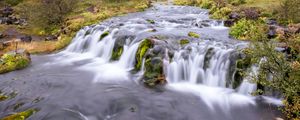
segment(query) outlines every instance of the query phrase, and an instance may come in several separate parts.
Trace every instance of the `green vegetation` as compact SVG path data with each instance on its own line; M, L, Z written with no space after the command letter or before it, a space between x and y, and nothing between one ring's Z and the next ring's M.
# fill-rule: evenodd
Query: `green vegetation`
M113 51L111 59L114 60L118 60L121 56L123 52L123 46L118 46L120 47L115 47Z
M260 38L266 38L267 29L267 25L265 24L263 20L259 20L255 21L256 20L249 20L243 19L239 21L236 24L230 28L230 32L229 34L235 38L241 40L258 40L258 42ZM266 34L261 34L264 33Z
M231 8L227 7L223 7L221 8L217 8L217 9L213 11L209 11L213 13L211 17L214 19L228 19L228 15L232 12Z
M299 23L300 21L300 11L299 13L300 7L300 1L298 0L281 0L281 3L279 8L277 8L277 10L278 14L277 12L278 17L277 17L282 24L297 23Z
M140 70L141 68L143 59L145 55L148 50L149 49L153 47L153 43L152 40L148 39L144 39L143 41L139 46L138 50L136 54L136 59L135 70Z
M102 33L99 39L100 41L104 38L110 34L109 31L105 31L107 32Z
M166 82L165 77L163 73L163 62L161 58L155 57L148 57L147 59L146 57L145 66L145 70L146 68L144 75L144 84L148 87L152 87L150 88L157 87L159 85L164 85Z
M30 109L28 110L14 114L3 118L0 120L24 120L28 118L32 115L38 111L39 110L34 109Z
M190 41L186 39L183 39L179 41L180 45L185 45L190 43Z
M0 1L0 4L6 5L15 6L24 1L22 0L2 0L4 1Z
M229 3L233 5L240 5L246 3L246 0L228 0L228 4Z
M189 32L188 35L189 37L196 38L200 38L200 35L197 33L193 32Z
M240 84L240 80L245 76L245 71L249 68L251 64L259 64L259 70L258 75L252 77L254 82L256 82L262 87L256 93L262 94L265 92L263 88L269 88L281 92L284 97L284 104L285 106L282 110L288 119L295 120L299 120L300 116L300 80L300 36L299 32L295 32L298 28L296 23L300 23L300 11L299 13L300 4L300 0L175 0L175 3L179 5L192 5L210 9L210 13L212 14L212 18L219 19L228 20L231 13L234 12L239 14L239 16L231 19L234 23L230 30L230 35L236 39L245 40L250 40L253 44L247 49L243 50L246 56L246 57L239 60L236 63L238 71L235 75L234 87L236 87ZM266 17L276 19L282 25L288 25L289 33L279 28L279 34L277 33L278 38L272 39L267 37L267 33L270 29L266 23ZM278 43L283 44L287 51L285 53L274 50ZM272 78L268 76L272 74Z
M5 54L1 57L0 62L0 74L3 73L9 72L14 70L18 70L24 68L28 66L30 62L30 58L28 56L17 54Z

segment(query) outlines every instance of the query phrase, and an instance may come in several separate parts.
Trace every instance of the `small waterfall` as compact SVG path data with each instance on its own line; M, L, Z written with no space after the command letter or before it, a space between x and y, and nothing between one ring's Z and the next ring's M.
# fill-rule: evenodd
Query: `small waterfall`
M200 46L196 45L197 46L193 46L191 51L184 50L180 50L176 52L171 62L164 67L168 68L166 72L167 80L173 83L180 82L189 82L195 84L201 84L210 86L221 87L225 88L226 86L226 81L229 69L231 67L229 63L230 63L230 55L234 50L229 48L225 48L213 46L201 45Z
M136 54L135 54L138 48L140 43L134 43L133 45L125 46L124 47L124 51L120 58L119 63L122 67L130 69L133 69L134 65L135 59Z
M238 89L238 93L247 95L251 95L251 93L255 92L255 91L257 88L257 84L251 83L250 81L252 76L253 77L255 75L257 75L257 70L258 72L259 67L255 65L253 65L250 70L250 74L247 77L246 76Z

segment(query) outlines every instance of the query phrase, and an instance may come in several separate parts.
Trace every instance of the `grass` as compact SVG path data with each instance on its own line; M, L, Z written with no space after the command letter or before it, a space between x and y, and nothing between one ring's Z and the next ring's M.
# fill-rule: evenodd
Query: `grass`
M41 40L37 41L33 41L32 43L19 43L18 48L26 49L30 53L35 54L50 53L65 48L69 44L76 33L82 28L86 26L98 23L113 16L117 16L133 12L141 11L149 7L148 0L135 0L115 2L111 1L103 0L85 0L80 2L73 12L68 15L63 25L67 29L66 34L62 34L57 41L45 41ZM0 31L3 31L9 28L15 28L18 32L22 34L37 35L46 35L47 33L43 30L36 28L31 28L23 27L12 25L0 25ZM59 31L60 26L54 26L52 34ZM15 46L10 46L3 51L9 51L14 50ZM91 7L95 8L93 12L87 9ZM18 10L17 6L14 8Z

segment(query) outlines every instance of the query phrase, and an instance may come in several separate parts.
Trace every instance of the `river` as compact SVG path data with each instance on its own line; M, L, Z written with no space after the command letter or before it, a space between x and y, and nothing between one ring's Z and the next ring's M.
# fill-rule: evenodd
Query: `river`
M47 55L32 56L32 64L26 69L0 75L0 87L2 91L7 93L14 92L18 93L15 98L0 102L0 118L8 114L32 108L40 108L39 112L30 117L29 120L273 120L281 115L277 108L281 103L276 98L260 96L253 97L249 94L256 90L256 85L245 80L235 89L232 84L238 51L247 46L247 43L231 39L228 35L228 28L223 26L223 22L210 19L207 10L194 7L166 5L157 5L145 11L112 18L98 24L86 27L80 30L71 43L65 50L55 54ZM163 57L163 63L164 73L168 82L162 89L150 89L141 84L140 80L144 69L136 73L131 72L135 65L135 56L140 43L147 38L155 39L155 45L151 51L166 53L172 53L172 58L167 55ZM123 50L119 60L113 61L111 59L114 48L118 44L122 44ZM188 39L189 43L185 45L178 44L180 39ZM188 36L191 31L200 34L200 38ZM21 107L15 110L13 108L16 103L25 103ZM100 40L100 35L109 30L109 35Z

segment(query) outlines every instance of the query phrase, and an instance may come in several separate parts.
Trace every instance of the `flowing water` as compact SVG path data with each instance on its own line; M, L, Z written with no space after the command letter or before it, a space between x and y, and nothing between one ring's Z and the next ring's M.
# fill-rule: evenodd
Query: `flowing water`
M31 117L32 120L243 120L272 120L281 115L277 110L277 106L281 104L278 100L268 97L254 97L249 94L256 90L256 85L250 82L247 76L237 88L233 88L236 61L239 57L239 50L247 46L247 43L234 40L228 37L228 28L223 26L223 22L209 19L208 11L193 7L165 5L156 5L150 9L140 13L135 13L120 17L113 18L96 25L88 26L80 30L74 38L72 43L63 51L56 54L44 56L33 56L33 64L28 68L23 70L1 75L0 88L5 92L15 91L19 94L15 98L0 103L0 117L29 108L40 108L40 112ZM140 72L134 73L132 71L136 63L135 58L139 46L146 37L156 42L151 51L163 53L163 68L168 84L162 89L150 89L143 86L140 81L144 71L144 64ZM115 61L111 59L116 46L122 46L123 52L119 59ZM200 35L200 38L193 38L188 36L188 32L194 32ZM14 103L26 103L17 110L13 110ZM183 45L178 44L180 39L188 39L190 43ZM250 70L252 75L258 70L254 65ZM41 97L41 102L31 102ZM110 33L101 39L105 32Z

